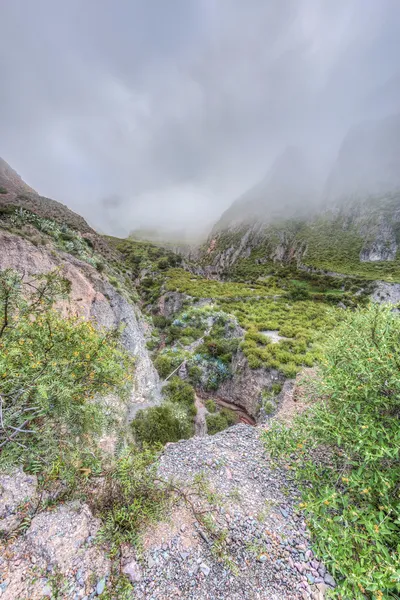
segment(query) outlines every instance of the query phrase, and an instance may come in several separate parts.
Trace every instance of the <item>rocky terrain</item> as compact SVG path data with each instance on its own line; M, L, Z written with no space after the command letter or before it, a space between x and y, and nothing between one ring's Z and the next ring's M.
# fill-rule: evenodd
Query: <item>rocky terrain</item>
M335 586L335 582L312 551L306 525L298 508L298 494L285 469L272 466L259 437L262 430L244 425L237 425L215 436L198 438L167 446L159 461L158 473L160 477L188 490L196 475L202 473L210 488L218 493L218 501L211 506L199 500L193 512L184 502L175 504L167 519L143 531L143 549L139 554L127 546L121 559L122 570L133 583L135 598L164 600L168 598L213 599L285 600L289 598L323 600L326 590ZM95 540L100 524L86 504L71 502L35 514L26 529L4 547L0 561L0 597L9 600L28 598L33 600L54 597L77 599L100 597L107 588L112 564ZM21 510L38 502L36 476L27 476L20 471L0 478L2 508L0 525L4 531L11 531L20 520ZM208 510L214 525L211 533L195 516L203 509ZM294 401L291 396L286 398L287 410Z

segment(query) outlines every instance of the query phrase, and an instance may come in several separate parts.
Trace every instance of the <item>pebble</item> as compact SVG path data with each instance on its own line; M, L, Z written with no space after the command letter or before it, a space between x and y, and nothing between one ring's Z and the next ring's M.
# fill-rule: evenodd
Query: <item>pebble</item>
M106 583L105 578L103 578L97 583L96 590L97 595L99 595L99 596L104 592Z
M336 587L336 583L332 576L328 573L327 573L324 578L324 582L331 587L334 588Z

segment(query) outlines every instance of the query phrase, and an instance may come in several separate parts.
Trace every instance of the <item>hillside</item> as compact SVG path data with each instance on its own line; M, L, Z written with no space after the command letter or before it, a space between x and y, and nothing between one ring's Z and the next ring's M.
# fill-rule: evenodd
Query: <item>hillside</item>
M399 198L396 192L333 209L313 217L303 212L291 220L245 222L217 226L199 262L194 251L181 256L169 247L142 240L101 237L66 207L33 193L5 163L2 169L2 210L0 217L0 523L1 532L0 581L1 599L88 598L99 596L107 600L187 598L192 599L322 600L329 597L382 600L396 593L398 515L396 496L398 472L398 318L389 308L370 305L371 294L396 296ZM244 201L259 211L264 189L288 194L284 211L301 208L303 192L290 201L298 186L310 183L301 152L288 150L262 185ZM295 186L286 186L282 173L290 165Z
M230 277L257 276L268 274L275 263L283 263L301 269L316 269L321 272L333 272L362 277L369 280L400 281L399 259L400 179L399 146L400 118L398 115L381 121L363 124L349 132L344 141L322 192L316 201L316 192L310 189L312 178L296 153L290 162L281 157L264 182L234 203L215 226L206 246L202 250L202 262L208 273L229 274ZM278 186L273 175L280 172ZM285 176L293 188L291 194L289 184L285 183ZM288 203L288 189L292 204ZM284 164L282 173L279 167ZM249 203L254 207L250 211Z
M59 223L63 223L83 233L95 233L82 217L71 210L64 205L54 200L41 196L24 182L18 174L0 157L0 211L14 207L21 207L34 213L43 218L47 218L55 221Z

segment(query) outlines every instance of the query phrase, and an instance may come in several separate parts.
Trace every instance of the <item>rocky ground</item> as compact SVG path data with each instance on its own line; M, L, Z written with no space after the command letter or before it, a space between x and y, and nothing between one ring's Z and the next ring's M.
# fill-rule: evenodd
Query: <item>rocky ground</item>
M167 446L160 460L159 476L177 483L180 489L190 489L190 483L201 473L209 488L218 492L219 498L209 515L212 528L203 526L189 505L182 501L174 506L168 520L143 531L143 547L139 556L131 548L125 549L121 566L134 585L134 598L138 600L164 600L178 598L189 600L321 600L334 582L310 547L310 540L303 517L297 510L298 495L284 468L273 468L266 454L260 436L262 429L240 424L213 436L198 437ZM112 564L95 540L100 524L86 505L71 502L36 514L24 532L4 545L0 554L0 600L37 600L48 597L76 600L101 596L107 588ZM0 480L0 528L11 531L15 526L17 514L28 500L35 502L36 478L20 471L11 476L2 476Z

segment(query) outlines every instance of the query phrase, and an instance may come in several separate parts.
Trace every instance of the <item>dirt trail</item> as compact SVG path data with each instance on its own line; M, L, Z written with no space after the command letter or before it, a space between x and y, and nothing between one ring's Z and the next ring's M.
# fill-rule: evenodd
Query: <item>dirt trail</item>
M207 410L202 401L196 394L195 397L195 404L197 411L195 418L195 435L197 436L204 437L207 433L207 427L206 418Z

